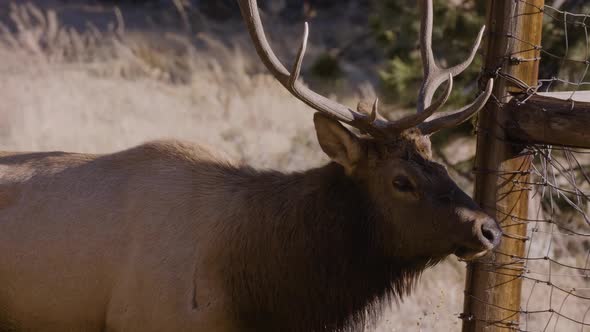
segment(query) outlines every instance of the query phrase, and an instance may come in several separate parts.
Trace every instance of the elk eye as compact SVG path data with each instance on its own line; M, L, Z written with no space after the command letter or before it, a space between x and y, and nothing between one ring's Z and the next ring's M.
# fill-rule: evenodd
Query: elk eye
M401 192L409 192L414 191L414 187L410 180L407 177L403 176L398 176L393 180L393 184L396 189Z

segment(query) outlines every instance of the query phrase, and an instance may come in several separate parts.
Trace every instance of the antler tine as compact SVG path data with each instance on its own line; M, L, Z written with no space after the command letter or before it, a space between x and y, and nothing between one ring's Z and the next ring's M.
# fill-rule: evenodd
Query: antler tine
M469 55L466 60L459 64L450 68L440 68L436 63L433 52L432 47L433 15L433 0L422 0L423 13L421 19L420 43L421 49L421 56L423 65L424 79L419 93L417 109L418 113L424 112L431 104L435 92L442 83L446 80L449 75L456 76L463 72L472 62L476 54L484 34L485 25L480 31L477 37Z
M474 102L457 111L453 111L441 113L438 117L430 121L423 123L417 126L421 131L423 135L429 135L439 130L452 127L460 124L468 119L473 115L483 108L492 93L494 81L491 79L487 82L486 89L478 96Z
M416 126L422 123L429 117L448 100L452 91L453 85L453 79L451 74L449 74L447 79L448 81L445 91L442 96L438 99L430 106L423 112L419 113L415 113L404 117L396 121L389 122L385 127L389 130L399 131Z
M289 87L295 91L296 87L295 85L300 75L302 65L307 46L307 42L309 34L309 26L306 21L304 24L304 31L302 41L299 49L297 55L296 60L294 63L292 72L289 78Z
M274 53L265 35L256 0L239 0L238 2L241 12L254 45L258 54L262 61L274 77L293 95L314 109L335 119L354 126L369 132L373 128L367 128L367 123L366 119L368 115L356 112L345 106L318 94L308 88L298 80L304 55L306 48L309 28L306 22L302 42L297 55L297 58L293 66L293 73L289 72Z
M371 113L369 119L370 122L373 123L376 121L379 115L378 111L379 103L379 98L376 98L373 104Z

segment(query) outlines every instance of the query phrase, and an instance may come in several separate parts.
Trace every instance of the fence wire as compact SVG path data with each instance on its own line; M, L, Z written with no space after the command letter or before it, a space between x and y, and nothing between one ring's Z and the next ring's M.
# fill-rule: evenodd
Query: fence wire
M513 181L514 190L529 191L529 213L526 219L513 215L506 216L514 222L527 224L525 251L523 257L511 253L495 252L510 259L510 263L494 273L508 274L511 280L522 280L522 292L520 310L505 309L506 316L500 320L488 320L484 317L468 317L477 320L484 321L487 325L517 331L590 331L590 150L540 145L527 146L524 150L517 142L509 142L535 161L530 165L524 165L522 169L506 173L495 172L500 181ZM543 12L544 18L543 43L535 45L510 33L506 35L510 43L519 43L520 48L539 50L540 58L524 58L521 53L507 54L504 60L514 64L529 61L540 61L540 72L537 86L530 86L499 69L492 74L496 79L505 80L521 90L520 102L525 103L535 94L547 92L561 92L564 100L584 100L584 90L590 89L589 69L590 65L590 13L573 13L548 5L541 8L525 0L511 0L514 6L514 25L526 14ZM495 100L501 106L507 103L511 96L495 96ZM513 180L516 173L527 175L526 180ZM511 236L511 229L505 229L506 235ZM490 302L487 306L496 306Z

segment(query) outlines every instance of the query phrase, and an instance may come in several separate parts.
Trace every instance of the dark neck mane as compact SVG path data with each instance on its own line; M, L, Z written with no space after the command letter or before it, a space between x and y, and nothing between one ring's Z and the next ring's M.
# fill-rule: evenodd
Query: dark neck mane
M254 331L360 331L365 323L371 323L382 310L382 305L400 297L410 291L416 279L429 262L424 260L405 262L383 255L382 245L374 234L375 223L380 222L379 217L373 213L366 195L343 171L339 165L331 164L324 167L297 174L286 175L274 172L260 172L240 170L240 180L235 185L241 193L244 208L231 212L235 217L226 283L231 290L236 312L245 329L250 328Z

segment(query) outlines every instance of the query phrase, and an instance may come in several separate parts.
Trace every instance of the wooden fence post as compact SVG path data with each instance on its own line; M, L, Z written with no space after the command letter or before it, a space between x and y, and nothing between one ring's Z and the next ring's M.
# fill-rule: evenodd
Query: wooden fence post
M487 73L501 73L496 80L494 95L480 114L478 126L476 166L476 178L475 199L490 215L495 216L502 227L505 234L501 245L494 254L468 265L463 318L463 331L505 331L518 328L520 312L521 280L518 276L522 273L524 261L518 257L523 257L525 248L528 206L529 186L521 182L527 182L531 156L519 155L520 147L509 143L503 125L507 121L505 112L501 112L503 105L510 101L511 93L524 92L505 77L516 78L532 86L537 84L540 50L535 45L540 45L541 40L544 0L488 0L487 17L487 27L489 32L485 52L485 68Z

